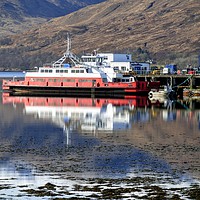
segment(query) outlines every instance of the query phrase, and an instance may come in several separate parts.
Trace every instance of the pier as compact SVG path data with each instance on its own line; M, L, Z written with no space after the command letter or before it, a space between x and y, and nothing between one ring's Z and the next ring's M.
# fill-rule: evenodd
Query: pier
M188 94L197 96L197 94L200 98L200 75L174 75L169 74L165 75L137 75L138 80L147 80L160 81L161 85L161 87L163 87L167 85L171 86L172 89L176 91L177 95L183 96L183 90L188 89L186 90L191 92L187 93Z

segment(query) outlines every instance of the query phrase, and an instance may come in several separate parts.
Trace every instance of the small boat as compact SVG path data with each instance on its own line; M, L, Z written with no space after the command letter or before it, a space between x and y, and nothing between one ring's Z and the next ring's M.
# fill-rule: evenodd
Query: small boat
M70 52L68 47L67 51L62 58L52 64L46 64L33 71L27 71L24 80L17 80L14 78L11 80L3 80L2 87L3 91L15 93L28 93L34 95L65 95L92 96L100 97L105 96L112 96L117 97L127 95L147 95L152 89L159 90L160 82L156 81L138 81L136 77L130 74L124 74L116 71L113 67L102 65L90 66L80 62L80 61L75 55ZM63 62L67 59L72 62L65 63Z
M171 86L167 85L163 87L165 88L163 89L159 88L161 89L158 91L151 90L148 95L148 98L151 100L155 100L155 99L163 101L160 99L168 99L166 98L174 99L176 98L176 94L174 90L172 90Z

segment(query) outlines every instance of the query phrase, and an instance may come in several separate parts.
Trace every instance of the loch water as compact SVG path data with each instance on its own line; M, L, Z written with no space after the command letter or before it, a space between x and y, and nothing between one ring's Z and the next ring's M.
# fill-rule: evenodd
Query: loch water
M0 125L0 199L151 199L155 198L160 199L196 199L200 193L200 101L189 99L178 100L162 99L150 100L146 97L134 97L130 99L105 99L66 97L44 97L8 96L0 92L0 114L1 118Z

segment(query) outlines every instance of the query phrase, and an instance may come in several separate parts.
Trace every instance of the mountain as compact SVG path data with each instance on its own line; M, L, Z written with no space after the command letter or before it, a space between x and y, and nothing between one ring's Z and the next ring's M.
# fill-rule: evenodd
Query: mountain
M197 64L197 58L200 53L200 5L199 0L156 0L152 1L148 0L109 0L98 4L89 6L65 16L53 19L42 25L21 34L4 38L0 40L0 58L2 66L7 67L15 67L19 66L30 67L41 65L44 62L50 62L57 59L62 56L66 48L67 44L66 38L69 32L72 38L72 51L77 54L81 54L84 52L92 52L95 48L102 52L114 52L133 53L133 57L136 61L141 60L152 59L163 64L171 62L178 64L182 68L189 64Z
M103 1L105 0L1 0L0 3L0 25L1 29L0 30L1 36L3 35L16 33L32 27L33 26L42 23L52 18L53 18L65 15L80 9L91 4L95 4Z

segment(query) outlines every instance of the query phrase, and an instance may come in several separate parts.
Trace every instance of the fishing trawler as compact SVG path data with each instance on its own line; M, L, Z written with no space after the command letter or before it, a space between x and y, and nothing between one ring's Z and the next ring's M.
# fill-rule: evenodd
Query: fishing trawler
M34 71L27 71L24 80L17 80L15 77L11 80L3 80L2 87L3 91L14 93L23 93L35 95L73 95L90 96L92 95L97 97L106 96L112 96L117 97L121 96L138 95L147 95L153 89L158 91L160 86L160 82L156 81L141 81L137 80L136 76L129 74L125 74L118 71L114 70L114 68L98 62L95 66L93 64L92 66L83 62L75 55L70 51L70 42L68 42L67 50L64 54L64 56L57 61L51 64L46 64ZM65 60L70 60L70 62L66 63Z

